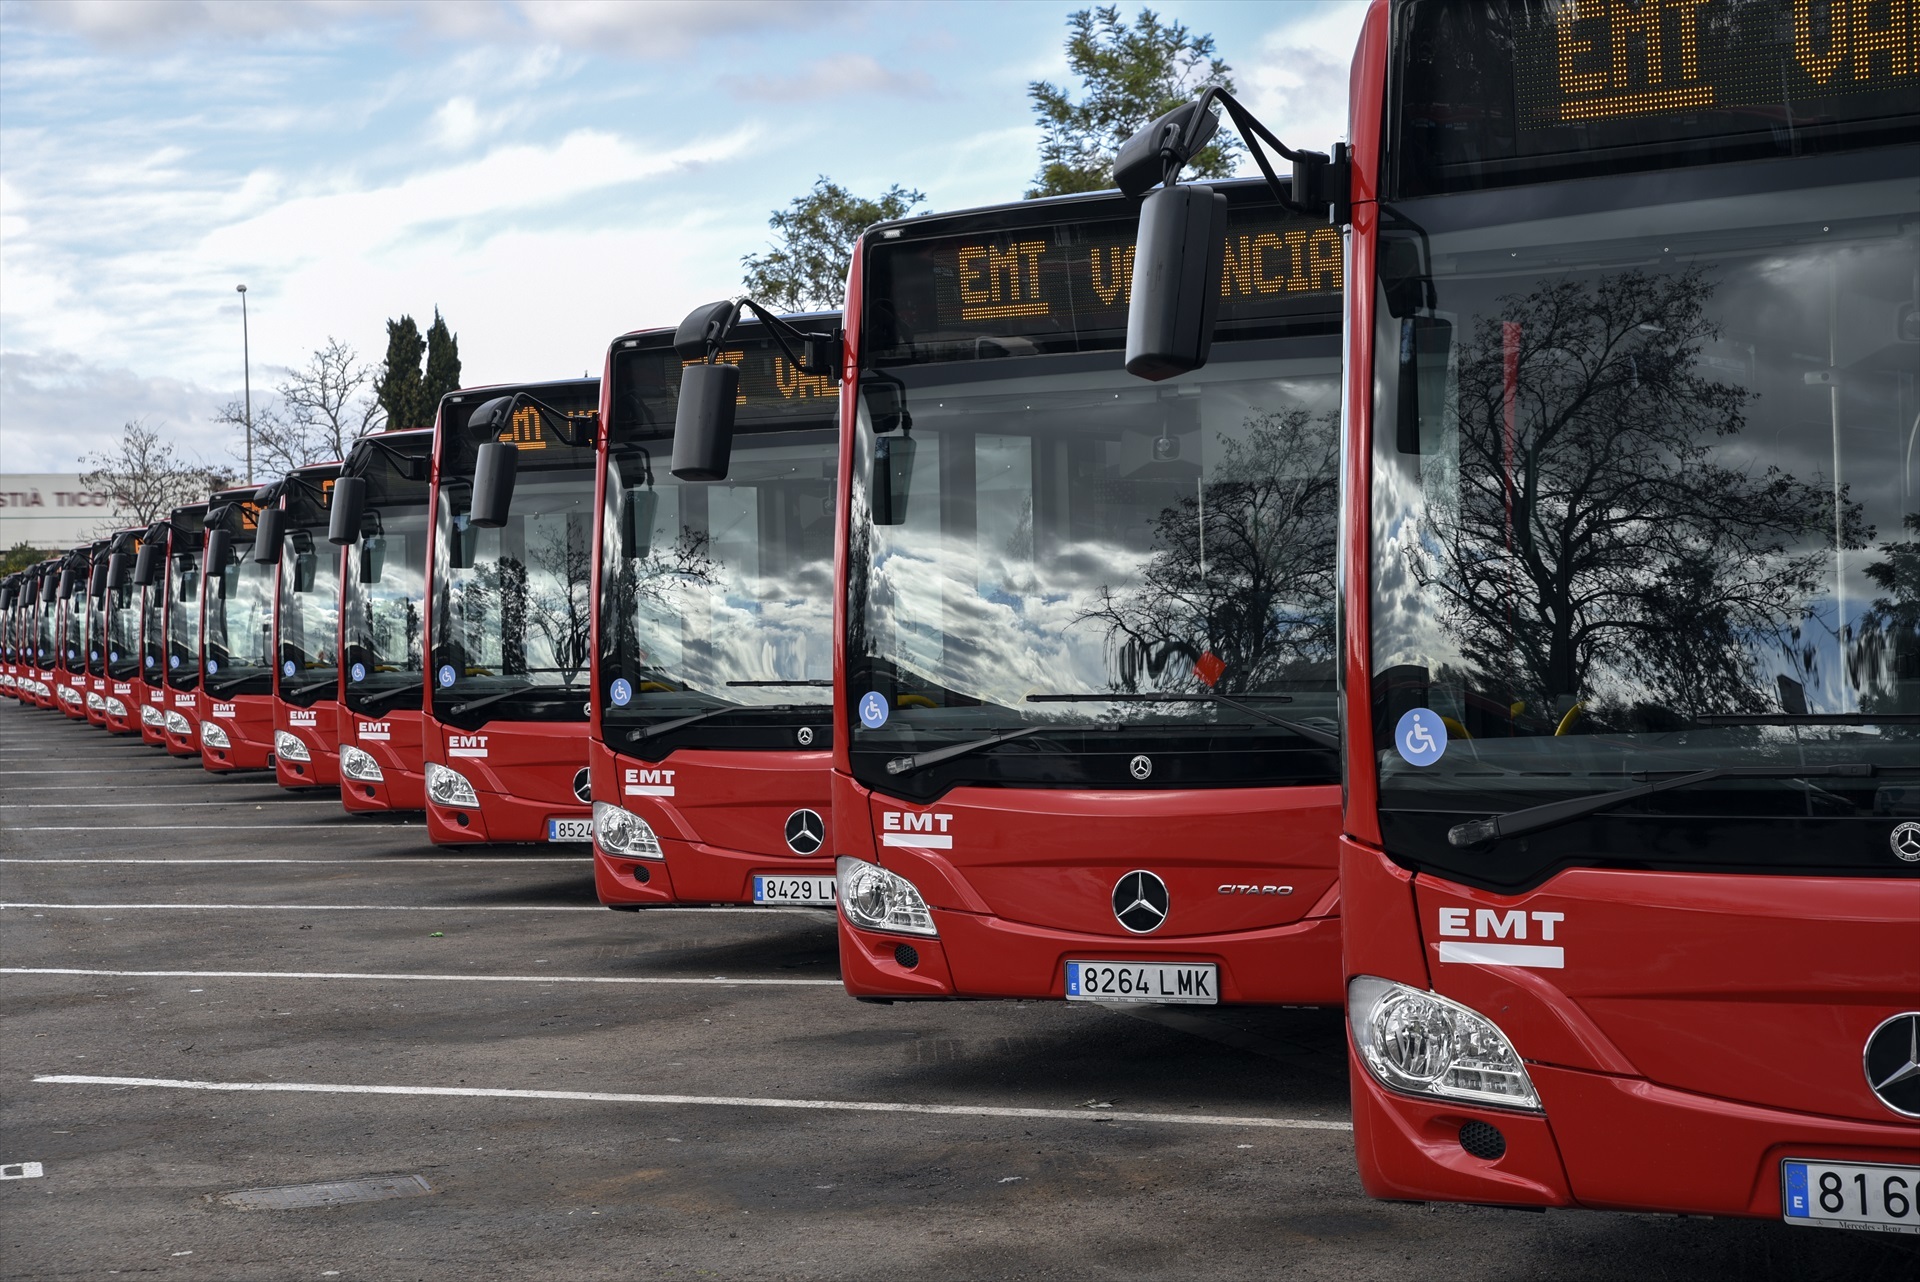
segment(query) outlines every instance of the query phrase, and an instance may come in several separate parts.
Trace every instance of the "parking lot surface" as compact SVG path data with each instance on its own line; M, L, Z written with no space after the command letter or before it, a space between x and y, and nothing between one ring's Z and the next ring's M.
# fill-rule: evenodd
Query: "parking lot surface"
M1365 1199L1354 1171L1341 1021L1337 1012L1012 1003L860 1005L839 987L832 918L812 910L600 910L583 847L434 849L418 816L348 818L330 793L286 794L266 775L217 777L129 740L9 704L0 718L0 1174L5 1277L239 1278L1041 1278L1908 1279L1920 1272L1920 1245L1906 1239L1740 1221L1379 1204Z

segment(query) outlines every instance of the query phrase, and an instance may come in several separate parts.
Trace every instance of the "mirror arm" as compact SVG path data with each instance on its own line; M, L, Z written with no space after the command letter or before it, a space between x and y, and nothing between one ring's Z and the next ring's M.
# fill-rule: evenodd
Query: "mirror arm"
M1346 143L1335 143L1332 156L1290 148L1229 93L1215 86L1204 90L1180 140L1167 139L1159 148L1166 170L1165 185L1173 185L1190 157L1212 104L1217 100L1240 131L1274 198L1285 210L1308 217L1326 216L1332 225L1339 226L1349 221L1350 162ZM1261 146L1262 140L1295 166L1295 190L1284 187Z
M795 368L812 375L826 375L838 379L839 347L843 341L837 333L807 333L772 313L751 297L742 297L722 334L722 339L737 321L740 307L750 309L767 327L771 335ZM829 348L828 359L824 362L808 360L796 354L788 339L798 342L803 349L812 344L823 344Z
M555 420L567 427L557 433L566 444L573 448L587 448L596 444L598 428L598 410L579 417L584 420L591 420L592 426L583 439L576 439L570 430L576 417L558 410L523 391L513 393L506 417L510 420L513 414L524 408L531 407L544 417Z
M383 452L397 468L410 479L426 479L412 477L413 468L428 461L420 456L405 454L370 434L356 441L353 448L357 450L363 447ZM343 463L342 475L357 475L357 473L349 473Z

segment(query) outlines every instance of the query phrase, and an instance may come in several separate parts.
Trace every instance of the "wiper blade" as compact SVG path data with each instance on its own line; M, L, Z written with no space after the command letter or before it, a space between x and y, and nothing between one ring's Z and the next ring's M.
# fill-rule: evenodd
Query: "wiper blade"
M203 687L210 692L221 693L268 674L257 672L237 677L228 679L218 683L208 682Z
M567 685L553 686L546 683L527 682L456 705L449 709L450 715L459 715L519 695L542 690L551 691L561 697L576 696L583 692Z
M1862 762L1836 765L1792 767L1757 766L1745 767L1712 767L1597 795L1528 807L1484 820L1469 821L1455 826L1448 831L1448 843L1457 848L1466 848L1492 840L1528 834L1611 809L1667 791L1725 778L1785 779L1834 778L1872 778L1877 767Z
M1048 732L1065 731L1115 731L1123 727L1109 723L1050 723L1016 729L950 745L925 752L890 759L884 766L888 773L897 776L1017 739Z
M1798 714L1706 714L1695 717L1695 723L1701 725L1811 725L1862 726L1886 724L1897 725L1920 725L1920 714L1822 713L1802 713Z
M1088 692L1028 695L1027 702L1089 702L1098 701L1152 703L1214 703L1241 711L1288 730L1318 745L1337 750L1342 745L1339 735L1290 718L1279 717L1243 699L1219 694L1106 693ZM1248 696L1265 701L1292 702L1290 696L1280 695Z
M637 729L629 734L629 743L637 743L685 727L725 715L740 713L797 712L831 712L831 705L811 705L782 704L778 705L731 705L714 708Z
M296 697L337 684L337 676L321 681L317 681L288 689L283 689L281 693L285 697Z
M377 692L366 696L358 701L364 706L370 706L399 696L408 692L420 693L422 689L422 684L406 683L386 690Z
M809 687L830 688L833 684L830 679L804 679L802 680L756 680L728 681L724 684L729 687Z

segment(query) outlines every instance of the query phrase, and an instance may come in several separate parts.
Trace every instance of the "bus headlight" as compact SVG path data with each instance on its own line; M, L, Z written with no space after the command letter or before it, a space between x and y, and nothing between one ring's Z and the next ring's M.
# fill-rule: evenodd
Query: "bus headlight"
M1501 1030L1485 1017L1438 994L1382 979L1362 975L1348 982L1349 1023L1363 1062L1382 1085L1403 1093L1539 1111L1541 1102L1519 1056Z
M193 732L191 724L183 714L177 711L169 710L164 713L164 725L168 731L182 737L190 738Z
M89 691L86 695L85 700L88 710L103 711L105 706L104 701L98 693Z
M116 697L109 696L104 699L104 708L108 715L124 719L129 713L125 703Z
M479 807L477 793L468 779L458 772L444 766L429 762L425 768L426 791L433 802L441 806L474 809Z
M594 802L593 807L593 822L595 841L605 853L633 858L664 859L663 852L655 832L643 818L619 806L604 802Z
M164 726L164 718L161 710L149 704L142 706L141 719L142 724L146 726Z
M370 754L355 746L342 744L339 751L340 766L343 777L357 782L372 783L384 782L384 776L378 761Z
M275 755L283 760L297 762L309 762L311 758L308 748L299 737L287 731L275 731Z
M844 855L836 860L837 895L842 909L853 924L867 929L927 936L938 936L927 905L915 885L878 865Z
M201 722L201 740L204 747L226 750L231 748L229 737L221 727L210 720Z

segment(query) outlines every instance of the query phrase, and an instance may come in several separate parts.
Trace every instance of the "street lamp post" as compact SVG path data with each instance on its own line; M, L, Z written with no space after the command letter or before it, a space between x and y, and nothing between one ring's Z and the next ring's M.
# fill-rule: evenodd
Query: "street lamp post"
M243 369L244 409L246 436L246 461L247 483L253 484L253 444L250 395L250 357L246 298L247 286L243 283L235 287L241 297L243 313Z

